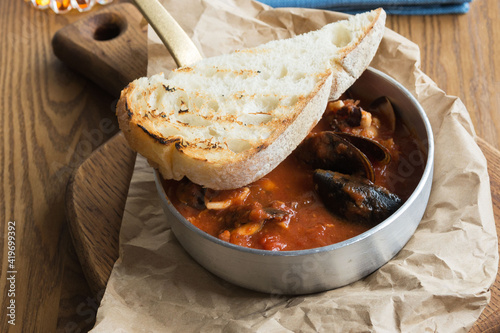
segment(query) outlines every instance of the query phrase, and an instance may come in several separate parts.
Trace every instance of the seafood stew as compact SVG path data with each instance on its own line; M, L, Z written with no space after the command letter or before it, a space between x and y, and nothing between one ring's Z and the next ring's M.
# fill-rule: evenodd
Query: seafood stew
M219 239L241 246L274 251L288 251L315 248L337 243L356 236L370 229L396 211L412 193L421 178L426 161L416 138L398 118L389 99L382 97L368 104L349 98L329 102L323 118L292 154L268 175L251 184L235 190L217 191L203 188L187 180L162 182L167 195L177 210L196 227Z

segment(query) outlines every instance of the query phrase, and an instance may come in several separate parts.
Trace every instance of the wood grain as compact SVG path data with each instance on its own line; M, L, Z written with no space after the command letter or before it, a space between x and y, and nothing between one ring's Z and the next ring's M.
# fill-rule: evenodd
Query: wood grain
M500 242L500 171L500 151L496 149L491 145L482 139L478 139L477 142L487 159L490 178L491 189L494 217L495 215L497 237L499 238L499 244ZM500 269L498 270L495 282L491 288L491 298L490 303L485 309L471 330L470 333L489 332L500 332Z
M0 134L1 185L0 190L0 222L2 237L6 234L7 221L16 221L16 279L15 284L16 326L8 325L5 314L8 301L6 280L7 264L7 244L5 236L0 238L0 304L2 315L0 322L0 332L51 332L56 330L62 286L66 249L71 243L65 228L65 189L72 171L90 155L91 151L109 139L118 129L116 121L109 112L113 98L71 71L54 57L50 46L52 35L62 27L75 21L79 16L75 14L62 16L36 10L23 1L0 1L0 32ZM90 143L85 136L92 131L100 133ZM107 125L101 131L102 124Z
M107 143L94 152L76 171L68 184L67 201L67 211L69 222L69 229L81 264L88 282L95 295L102 291L105 287L113 266L118 256L118 237L124 208L134 164L136 153L130 149L122 133L119 133ZM77 221L88 221L93 223L74 223Z
M4 236L8 220L17 221L16 280L16 327L8 325L4 316L0 321L0 332L51 332L55 330L66 332L85 331L88 311L96 308L94 302L99 299L91 295L83 277L65 225L64 195L67 181L75 168L89 156L92 151L116 133L117 129L110 112L113 97L61 64L52 53L51 40L54 33L63 27L87 15L74 12L64 15L55 15L49 11L38 11L23 1L0 1L0 46L0 141L1 180L0 193L0 226ZM500 148L499 140L500 70L499 44L500 4L499 0L473 0L469 14L463 15L401 17L389 16L388 27L416 42L420 46L422 54L422 69L448 93L460 97L466 105L479 135L491 145L484 149L486 154L490 146ZM0 307L6 308L6 245L5 236L0 238L1 259L0 284ZM499 315L488 307L476 324L474 332L500 330L490 322ZM498 172L498 164L489 163L493 182ZM100 140L89 141L87 134L101 132ZM498 181L494 181L494 199L498 202ZM109 8L96 6L90 13ZM494 208L498 216L498 204Z
M62 248L65 254L64 259L64 269L61 283L62 285L60 297L58 318L56 332L88 332L94 325L97 312L104 290L93 293L87 283L75 249L69 235L67 228L64 228L60 238L65 239L65 246Z
M500 112L498 108L500 104L500 62L498 58L500 51L500 0L477 0L472 2L470 12L465 15L408 16L388 16L387 26L417 44L421 51L421 69L430 77L448 94L460 97L470 114L478 136L484 139L494 147L500 150Z
M126 196L136 154L129 149L122 135L118 134L111 145L106 144L97 150L78 168L69 181L67 196L67 214L69 222L69 230L79 258L92 291L96 294L103 290L113 265L118 255L118 235ZM117 97L122 88L136 78L145 75L147 66L146 25L142 24L142 16L133 5L126 3L106 8L58 31L53 38L52 44L55 53L63 62L76 69ZM93 225L73 223L75 221L95 221ZM95 39L96 32L99 32L99 39ZM89 199L79 200L83 197Z

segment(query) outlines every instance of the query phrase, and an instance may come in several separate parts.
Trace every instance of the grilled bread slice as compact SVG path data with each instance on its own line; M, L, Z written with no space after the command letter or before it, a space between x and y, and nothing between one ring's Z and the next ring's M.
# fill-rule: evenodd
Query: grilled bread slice
M383 34L385 22L385 13L382 8L327 25L321 29L288 39L273 41L254 48L241 50L225 55L204 59L192 65L175 69L167 78L162 74L135 80L122 91L117 107L117 114L120 126L131 147L147 158L150 164L159 170L164 178L178 180L185 176L195 183L214 189L229 189L243 186L266 175L291 153L321 118L329 98L338 98L364 71L375 54Z

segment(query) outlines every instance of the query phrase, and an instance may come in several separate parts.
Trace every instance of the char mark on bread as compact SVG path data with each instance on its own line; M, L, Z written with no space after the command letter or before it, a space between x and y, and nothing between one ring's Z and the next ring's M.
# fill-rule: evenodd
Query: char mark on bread
M140 128L148 135L159 143L165 145L171 144L175 144L177 149L177 145L179 145L179 147L182 147L181 140L180 138L175 138L167 139L161 136L154 134L150 132L143 126L139 124L137 126Z
M129 107L127 101L125 104L125 109L127 114L129 118L130 119L131 119L133 114Z

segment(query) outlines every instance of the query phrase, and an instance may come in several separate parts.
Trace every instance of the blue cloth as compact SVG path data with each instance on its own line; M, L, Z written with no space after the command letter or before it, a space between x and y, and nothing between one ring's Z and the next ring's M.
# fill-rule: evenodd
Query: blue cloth
M299 7L324 9L354 14L381 7L389 14L398 15L426 15L449 14L463 14L468 12L470 0L258 0L273 7Z

